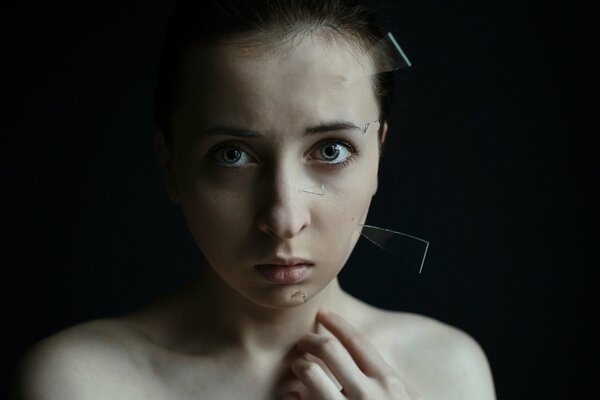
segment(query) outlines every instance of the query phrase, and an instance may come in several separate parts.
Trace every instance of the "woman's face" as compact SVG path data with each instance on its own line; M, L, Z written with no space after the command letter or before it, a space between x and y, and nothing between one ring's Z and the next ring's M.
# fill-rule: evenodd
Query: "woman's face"
M277 308L299 304L292 296L301 290L309 299L323 289L341 270L359 237L359 225L365 221L372 196L376 193L379 156L378 139L378 109L370 78L370 61L347 45L327 43L317 36L309 36L295 44L266 48L223 45L204 51L192 50L187 53L181 75L178 99L171 126L174 142L168 164L171 172L171 196L179 201L186 220L195 241L214 271L236 291L257 304ZM313 264L296 281L283 283L267 280L256 266L276 257L304 259Z

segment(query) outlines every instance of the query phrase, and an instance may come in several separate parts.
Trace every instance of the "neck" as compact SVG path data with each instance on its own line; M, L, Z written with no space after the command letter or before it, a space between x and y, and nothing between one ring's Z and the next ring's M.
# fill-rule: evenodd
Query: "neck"
M317 332L316 316L318 309L333 310L339 312L341 307L346 303L349 297L341 288L336 277L322 290L304 303L292 307L280 308L271 308L260 305L241 295L215 274L211 267L207 266L199 279L201 287L197 293L203 293L203 302L208 306L207 313L213 327L217 330L219 337L224 338L224 344L241 348L244 353L254 356L269 357L280 357L289 352L303 335L310 332Z

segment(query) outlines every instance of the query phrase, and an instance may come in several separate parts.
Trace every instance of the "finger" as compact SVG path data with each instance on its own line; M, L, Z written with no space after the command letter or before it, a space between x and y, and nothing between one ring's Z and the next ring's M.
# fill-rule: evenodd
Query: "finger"
M340 342L337 338L311 333L309 333L300 339L297 345L298 350L309 353L319 358L332 373L344 389L344 392L350 395L350 397L358 397L363 394L361 388L364 387L365 376L359 368L349 353Z
M358 366L366 375L376 377L384 376L390 373L391 368L370 341L357 331L342 317L334 313L320 310L317 316L318 321L324 325L333 335L337 337L347 350Z
M290 372L292 380L283 389L283 394L279 393L275 396L276 399L281 400L316 400L314 396L310 392L307 386L300 381L290 369L289 373Z
M345 398L338 389L331 379L327 375L318 363L308 360L303 355L291 364L291 369L296 376L303 384L307 386L311 393L319 399L326 400L345 400Z
M303 392L299 391L295 391L287 392L282 396L277 398L280 400L309 400L313 398L313 396L308 392L308 388L305 387L304 391Z
M297 392L288 392L290 393L286 393L279 399L282 400L302 400L302 399L301 395Z

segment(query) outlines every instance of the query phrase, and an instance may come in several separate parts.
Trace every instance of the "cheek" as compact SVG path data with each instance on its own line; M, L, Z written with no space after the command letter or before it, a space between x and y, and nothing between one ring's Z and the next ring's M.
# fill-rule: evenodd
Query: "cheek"
M320 253L325 255L329 262L337 264L340 269L345 261L346 261L360 236L360 224L365 223L372 197L372 180L364 179L360 184L355 180L344 186L338 185L337 187L329 186L329 190L320 205L314 207L312 226L318 234L319 239L316 244L320 249Z
M248 227L251 222L252 199L247 197L245 191L241 190L236 192L217 190L206 182L196 181L188 184L181 197L181 206L189 229L198 247L209 261L213 263L225 261L239 252L245 236L249 231Z
M330 188L332 201L335 205L330 212L336 219L329 224L335 227L331 232L344 240L340 246L347 246L348 256L354 247L360 236L361 225L365 223L373 195L377 189L377 178L379 162L379 157L376 136L373 136L364 150L362 159L345 178L329 184Z

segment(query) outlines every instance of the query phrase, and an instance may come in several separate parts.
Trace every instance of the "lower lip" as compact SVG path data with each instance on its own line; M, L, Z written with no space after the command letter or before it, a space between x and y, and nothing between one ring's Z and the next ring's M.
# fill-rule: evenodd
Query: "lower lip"
M277 283L294 283L300 281L308 274L310 267L308 264L298 264L293 266L271 265L257 265L256 267L259 273L269 281Z

